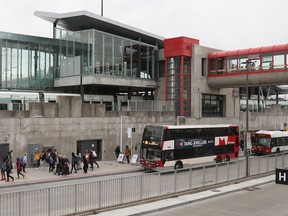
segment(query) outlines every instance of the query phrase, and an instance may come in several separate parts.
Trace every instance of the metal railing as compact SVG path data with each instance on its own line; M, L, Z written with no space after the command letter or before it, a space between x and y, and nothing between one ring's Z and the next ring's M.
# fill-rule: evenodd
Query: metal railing
M0 194L0 215L11 215L15 216L26 215L32 216L37 215L53 216L74 214L140 201L174 194L223 183L241 178L245 178L246 170L246 161L241 159L228 162L215 164L208 164L204 166L185 168L178 170L171 170L159 172L145 173L128 177L124 177L104 180L95 179L95 182L54 187L35 190L30 190L12 193L4 193ZM249 157L249 170L250 176L261 174L273 171L277 168L286 168L288 165L288 153L282 153L277 155L271 155L255 157Z
M175 111L175 109L174 105L172 101L156 100L129 100L128 103L128 111Z

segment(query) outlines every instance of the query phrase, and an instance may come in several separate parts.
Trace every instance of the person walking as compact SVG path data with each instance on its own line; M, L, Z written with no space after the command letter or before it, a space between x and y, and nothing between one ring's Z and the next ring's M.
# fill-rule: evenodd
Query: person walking
M77 173L76 164L77 166L78 159L74 152L72 152L71 165L71 169L70 173L71 175L74 168L74 173Z
M120 152L120 145L117 145L114 152L116 157L116 159L118 159Z
M82 159L80 151L77 151L77 156L76 154L77 160L77 170L83 169L81 167L81 163Z
M6 182L7 182L11 181L8 179L11 178L13 182L14 180L14 176L13 178L10 174L12 169L11 165L8 160L7 158L5 162L6 162L6 175L7 179Z
M6 179L5 173L6 169L6 166L5 157L2 157L1 164L1 181L5 181Z
M20 179L20 174L24 179L25 176L22 172L21 174L22 168L22 164L20 160L20 158L16 158L16 163L17 175L17 179Z
M91 171L93 171L94 167L93 169L94 159L92 150L89 150L88 153L88 162L90 165Z
M40 167L41 153L42 152L36 151L34 156L34 160L37 162L36 169L38 169Z
M27 155L25 152L22 158L22 164L23 172L26 173L26 169L27 159Z
M88 161L85 155L83 155L83 169L84 173L87 173L88 167Z
M10 173L14 173L12 172L13 166L12 156L13 150L11 150L10 152L9 150L7 157L6 157L8 161L5 163L9 163L9 164L11 168Z
M125 147L124 155L125 154L127 161L127 163L130 163L130 160L129 159L131 155L131 151L128 146L127 144Z
M44 162L45 164L46 158L46 154L43 150L40 154L40 171L43 167L44 170L45 167Z
M97 159L97 154L93 149L92 153L93 157L93 164L94 162L97 166L98 169L99 167L99 166L96 159Z

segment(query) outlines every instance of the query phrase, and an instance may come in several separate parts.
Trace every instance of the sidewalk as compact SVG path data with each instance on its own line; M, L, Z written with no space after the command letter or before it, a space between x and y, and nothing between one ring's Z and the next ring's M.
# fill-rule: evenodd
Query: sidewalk
M94 168L93 172L89 167L87 174L83 173L83 170L78 170L76 174L74 172L67 177L63 178L63 176L54 175L52 172L48 173L49 167L46 165L45 169L26 168L26 173L21 172L25 175L24 179L20 174L20 179L17 179L17 173L16 169L12 169L13 173L10 175L14 177L14 183L10 178L10 182L0 181L0 188L5 187L12 187L16 186L49 182L54 181L59 181L75 179L82 178L86 178L96 176L111 175L115 174L126 173L143 170L143 168L137 164L118 163L117 161L97 161L99 168L94 164Z

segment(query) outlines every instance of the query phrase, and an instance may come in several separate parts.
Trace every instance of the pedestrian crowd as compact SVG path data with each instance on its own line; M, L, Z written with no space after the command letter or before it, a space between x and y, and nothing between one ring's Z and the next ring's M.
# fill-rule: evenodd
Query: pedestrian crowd
M83 173L88 173L89 165L92 172L94 168L94 163L99 169L99 165L97 162L97 153L93 150L86 150L83 156L80 155L82 154L78 151L76 155L73 151L71 154L71 160L69 160L67 156L61 154L55 148L51 152L37 151L35 152L33 160L36 161L36 169L44 169L48 166L48 171L54 174L59 176L61 175L65 176L73 173L77 173L79 170L83 170ZM12 155L13 151L12 150L7 153L6 157L2 157L0 166L1 170L1 181L5 181L7 182L14 181L14 177L10 174L13 174L13 164ZM27 155L25 152L22 157L17 157L15 161L17 179L20 179L20 176L25 179L27 160ZM124 154L128 163L130 162L129 159L131 155L131 151L127 145L125 146ZM115 152L116 160L119 156L120 152L120 147L121 146L117 145L114 154Z
M13 164L12 155L13 151L11 149L5 157L2 157L1 164L1 181L4 181L9 182L11 178L12 183L14 181L14 177L11 174L13 173L12 168L13 170ZM24 155L21 159L18 157L17 157L15 162L17 173L17 179L21 179L20 178L21 175L24 179L25 175L23 173L23 172L26 173L25 167L26 167L27 160L27 156L25 153Z
M97 153L93 150L86 150L84 155L81 158L81 153L78 151L76 155L73 151L71 155L71 160L69 160L67 156L60 154L57 149L53 149L52 152L37 151L35 152L33 160L36 161L36 169L40 170L44 169L48 166L48 171L53 173L55 175L67 175L71 174L83 169L84 173L88 173L89 164L92 171L94 168L94 163L99 169L99 165L97 162ZM7 182L14 181L14 177L12 176L13 170L12 150L4 157L2 157L0 168L1 168L1 181L5 181ZM17 156L15 163L15 168L17 172L17 179L20 179L20 176L25 177L27 161L27 154L25 153L21 158Z
M93 165L96 164L99 169L99 166L96 160L97 159L97 155L95 151L93 150L86 150L84 155L81 158L81 153L79 152L78 151L76 155L73 151L71 154L71 158L70 161L66 155L64 155L60 154L57 150L58 149L55 149L51 152L47 153L47 156L44 151L40 152L36 152L35 155L34 160L38 161L37 162L37 166L36 169L41 169L45 168L44 162L45 163L46 162L49 166L49 167L48 171L53 173L55 175L67 175L71 174L83 169L86 174L88 170L88 164L90 164L90 167L92 171L94 169ZM83 164L83 168L82 167L82 162Z

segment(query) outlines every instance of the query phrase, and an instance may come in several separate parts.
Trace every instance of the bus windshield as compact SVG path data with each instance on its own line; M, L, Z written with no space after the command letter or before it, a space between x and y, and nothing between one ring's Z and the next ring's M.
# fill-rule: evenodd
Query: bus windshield
M256 145L260 146L264 146L269 147L271 143L271 139L269 138L262 137L258 137L256 144Z
M151 127L147 126L144 131L143 134L143 141L145 141L152 142L152 141L159 145L160 145L161 141L162 134L163 128L161 127Z
M150 161L157 161L161 160L161 153L162 151L157 149L145 148L144 147L142 154L144 158Z

